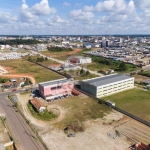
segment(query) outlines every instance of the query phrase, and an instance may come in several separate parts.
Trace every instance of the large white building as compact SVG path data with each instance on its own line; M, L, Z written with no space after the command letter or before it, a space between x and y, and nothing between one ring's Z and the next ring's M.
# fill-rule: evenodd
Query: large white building
M133 88L134 88L134 77L129 76L121 74L112 74L114 75L110 75L102 77L95 78L81 81L81 90L82 90L98 98L106 96L119 92Z

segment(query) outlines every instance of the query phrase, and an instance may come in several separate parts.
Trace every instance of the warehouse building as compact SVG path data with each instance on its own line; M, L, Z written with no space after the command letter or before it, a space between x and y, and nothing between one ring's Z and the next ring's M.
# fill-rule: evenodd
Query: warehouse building
M129 76L120 74L112 74L114 75L110 75L102 77L95 78L81 81L81 90L82 90L98 98L113 94L119 92L130 89L134 87L134 77Z
M56 80L45 82L39 83L39 92L42 97L46 100L50 100L51 101L55 100L60 99L69 95L71 95L71 93L74 87L74 83L71 78L67 79L66 78L62 79Z

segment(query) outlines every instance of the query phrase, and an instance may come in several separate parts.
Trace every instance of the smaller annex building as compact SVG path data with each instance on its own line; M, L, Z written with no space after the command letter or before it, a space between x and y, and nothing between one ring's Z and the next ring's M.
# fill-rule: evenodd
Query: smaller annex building
M69 78L70 79L65 78L63 79L56 80L45 82L39 83L39 92L42 97L46 100L53 100L59 98L63 96L67 96L70 95L74 87L74 84L73 79Z
M91 61L93 60L89 57L77 56L71 56L73 57L69 57L68 60L70 63L76 65L81 64L85 64L93 62Z
M113 94L119 92L133 88L134 88L134 77L129 76L121 74L112 74L114 75L109 75L102 77L95 78L81 81L81 90L82 90L98 98Z

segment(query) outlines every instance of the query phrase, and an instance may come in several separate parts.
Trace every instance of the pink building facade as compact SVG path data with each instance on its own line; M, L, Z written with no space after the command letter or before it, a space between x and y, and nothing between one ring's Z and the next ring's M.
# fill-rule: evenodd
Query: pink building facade
M74 87L74 81L73 83L72 79L60 79L58 80L51 81L40 83L39 84L39 92L42 97L47 100L48 99L52 99L62 96L70 95Z

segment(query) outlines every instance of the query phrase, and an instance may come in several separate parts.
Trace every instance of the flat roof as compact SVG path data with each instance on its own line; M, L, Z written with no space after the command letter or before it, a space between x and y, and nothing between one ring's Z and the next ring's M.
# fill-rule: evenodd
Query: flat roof
M110 75L102 77L95 78L93 79L85 80L82 82L89 83L90 84L98 87L99 86L105 85L116 82L123 80L129 79L133 78L133 77L121 74L112 74L114 75Z
M45 82L44 82L38 84L44 87L57 84L62 84L73 80L70 78L69 79L65 78L63 79L56 80Z

